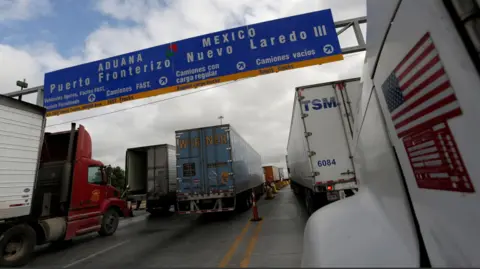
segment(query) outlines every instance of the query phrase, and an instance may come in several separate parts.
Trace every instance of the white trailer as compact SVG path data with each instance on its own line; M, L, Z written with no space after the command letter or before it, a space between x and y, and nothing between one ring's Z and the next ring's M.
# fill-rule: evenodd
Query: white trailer
M176 149L174 145L163 144L126 149L126 161L125 170L128 189L128 200L139 202L146 200L146 211L151 214L166 213L175 205L177 185L176 184Z
M480 251L480 168L478 164L480 129L478 123L480 116L480 56L480 29L479 25L480 5L478 0L453 0L393 1L367 0L368 28L366 62L364 67L362 95L355 128L354 159L360 186L356 196L325 206L310 217L305 228L302 267L422 267L480 267Z
M0 95L0 221L7 219L25 216L30 214L32 205L32 198L36 180L40 154L44 133L46 119L44 113L44 109L24 102L20 102Z
M288 168L291 181L291 188L297 194L304 195L307 210L310 214L320 207L330 202L352 195L357 186L351 152L352 146L354 120L352 111L356 111L360 93L360 78L344 80L305 86L296 88L294 104L287 149Z

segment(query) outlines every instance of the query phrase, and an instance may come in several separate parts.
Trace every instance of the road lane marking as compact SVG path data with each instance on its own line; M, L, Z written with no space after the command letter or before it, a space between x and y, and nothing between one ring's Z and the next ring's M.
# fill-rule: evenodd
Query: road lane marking
M246 225L244 227L241 232L236 238L229 250L225 255L222 260L218 266L219 268L223 268L226 267L235 253L236 250L243 239L249 228L251 222L249 220Z
M63 268L67 268L75 265L87 260L95 257L106 252L118 247L130 241L131 240L126 240L119 243L102 250L101 250L90 255L81 259L75 261L64 266L63 267Z
M246 250L245 255L243 259L240 263L240 268L245 268L249 266L251 256L255 247L263 222L264 221L260 221L257 225L255 229L254 233L250 240Z

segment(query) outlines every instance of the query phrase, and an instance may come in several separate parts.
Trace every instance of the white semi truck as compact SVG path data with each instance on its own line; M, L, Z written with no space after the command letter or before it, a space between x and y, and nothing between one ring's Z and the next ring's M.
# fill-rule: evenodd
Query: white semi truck
M338 200L353 195L357 187L351 151L353 135L353 126L354 122L353 113L356 109L360 94L360 78L350 79L298 87L296 89L289 137L287 149L287 163L291 181L291 188L295 193L303 196L309 214L332 201Z
M367 48L362 80L361 100L354 129L353 158L360 190L356 195L321 208L310 217L305 228L302 267L480 267L480 209L480 168L478 164L480 129L478 122L480 115L480 57L479 0L456 0L391 1L367 0Z

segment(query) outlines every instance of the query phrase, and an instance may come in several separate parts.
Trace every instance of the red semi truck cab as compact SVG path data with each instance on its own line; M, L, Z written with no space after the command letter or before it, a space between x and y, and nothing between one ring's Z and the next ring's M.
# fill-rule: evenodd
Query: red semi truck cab
M62 156L66 156L64 150L69 148L68 142L73 143L72 153L73 157L73 166L71 166L71 192L65 193L70 195L69 207L64 240L68 240L78 235L89 232L96 231L104 235L114 234L119 216L129 216L128 206L127 208L125 201L121 199L119 190L109 184L105 171L103 162L92 159L92 143L90 135L81 124L77 131L73 125L71 131L45 134L44 144L42 150L40 172L50 172L49 166L54 167L57 162L62 159Z
M63 132L45 133L46 113L45 108L33 105L0 95L0 140L7 143L8 147L1 146L0 169L2 167L0 195L0 266L20 266L28 263L36 245L41 245L49 242L59 246L77 236L97 231L102 236L112 235L116 231L120 217L131 216L126 201L122 199L120 191L110 185L103 162L92 159L92 141L90 135L81 124L78 129L72 123L71 130Z

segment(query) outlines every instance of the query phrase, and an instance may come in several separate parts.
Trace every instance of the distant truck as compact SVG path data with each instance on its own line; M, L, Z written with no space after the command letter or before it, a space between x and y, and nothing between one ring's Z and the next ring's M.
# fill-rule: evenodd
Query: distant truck
M287 160L291 183L291 187L296 194L304 195L306 207L309 214L332 201L338 200L354 194L357 186L351 152L353 133L353 115L352 111L356 111L357 102L360 95L360 77L346 80L296 87L294 104L287 150L288 155Z
M263 168L265 179L265 181L271 183L271 182L275 182L280 180L280 177L279 168L275 166L264 166Z
M264 186L264 181L260 155L228 124L176 131L178 189L177 194L177 205L179 214L203 213L241 210L246 210L253 205L252 192L258 197L263 194Z
M103 236L112 235L117 229L120 217L130 215L125 201L120 198L121 192L109 184L103 163L92 159L92 142L89 134L81 124L77 130L73 123L69 132L45 133L46 113L45 108L0 95L0 250L0 266L21 266L28 263L36 245L40 245L50 242L61 247L73 238L87 233L96 232Z
M278 170L279 172L279 180L283 181L285 179L284 170L283 168L279 168Z
M126 154L126 159L125 170L128 193L128 199L131 201L141 201L146 200L146 209L150 214L167 213L171 207L175 205L176 199L176 192L177 188L176 183L176 146L165 144L156 145L132 148L127 149Z
M287 175L291 174L290 173L289 166L288 155L285 155L286 167L287 165L286 169L287 171Z

